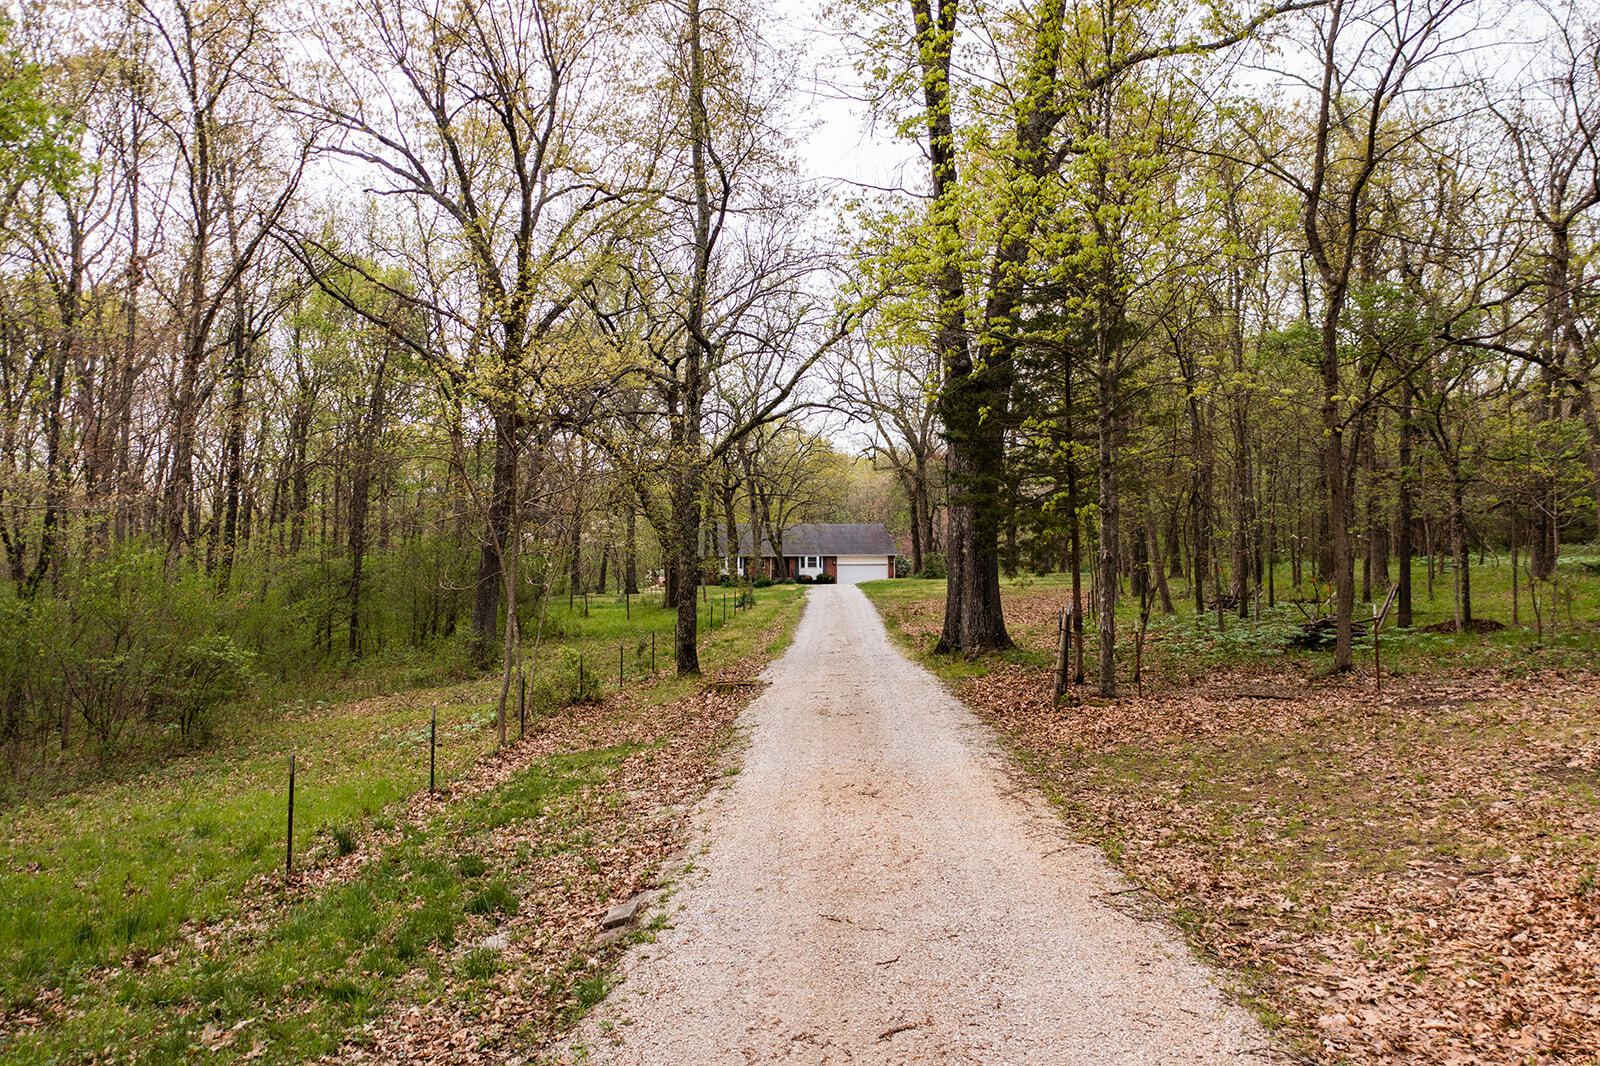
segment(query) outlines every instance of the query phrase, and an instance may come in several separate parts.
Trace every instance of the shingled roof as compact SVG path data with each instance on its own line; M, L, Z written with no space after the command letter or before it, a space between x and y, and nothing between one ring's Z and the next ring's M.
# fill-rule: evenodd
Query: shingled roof
M882 523L804 523L788 527L780 538L784 556L805 555L831 556L846 555L897 555L897 547ZM770 545L763 545L763 555L772 555Z
M780 538L783 556L898 555L897 546L882 523L801 523L786 527ZM738 528L741 555L749 556L751 534L749 526L742 523ZM761 555L768 558L776 556L769 541L762 538ZM725 538L719 528L716 538L719 551Z

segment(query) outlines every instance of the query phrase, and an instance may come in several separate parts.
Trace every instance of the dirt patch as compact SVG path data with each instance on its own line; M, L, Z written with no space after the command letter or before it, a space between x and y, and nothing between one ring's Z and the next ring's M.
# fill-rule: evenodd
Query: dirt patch
M1462 627L1462 631L1477 634L1488 634L1502 631L1507 627L1502 623L1493 619L1477 618L1466 624ZM1447 620L1420 628L1422 632L1440 634L1458 632L1454 622Z

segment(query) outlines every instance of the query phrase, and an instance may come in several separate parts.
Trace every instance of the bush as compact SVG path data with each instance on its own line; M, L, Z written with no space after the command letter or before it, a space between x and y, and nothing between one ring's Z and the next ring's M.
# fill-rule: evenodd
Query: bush
M175 653L161 677L155 702L170 722L177 724L183 737L191 741L208 739L213 711L242 692L249 679L250 656L229 638L218 634L205 636Z
M206 577L193 571L168 575L163 550L132 544L89 564L59 599L32 602L10 601L0 609L0 692L7 714L7 731L17 736L30 729L38 739L47 729L67 743L76 738L78 726L103 751L117 750L133 733L176 734L189 743L207 739L214 710L240 693L250 679L251 655L222 631L228 628L231 604L215 596Z
M796 579L799 584L812 584L814 579L810 576L805 574L799 574Z
M776 582L772 579L763 577L755 579L753 583L753 587L758 589L772 587Z
M530 681L528 688L528 712L532 717L576 703L598 702L602 697L602 677L597 668L604 669L603 665L582 657L577 649L567 646L561 648L559 658L547 663L542 655L535 675ZM615 660L610 660L610 666L615 667Z
M836 584L836 576L825 573L817 574L814 580L814 584Z
M947 579L948 573L946 558L942 553L926 553L923 557L923 564L922 569L917 576L927 579Z

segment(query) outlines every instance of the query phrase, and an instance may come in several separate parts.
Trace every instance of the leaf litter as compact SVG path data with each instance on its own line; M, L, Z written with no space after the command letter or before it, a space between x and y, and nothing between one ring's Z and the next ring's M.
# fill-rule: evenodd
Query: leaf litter
M735 719L759 689L725 682L754 676L765 660L754 656L727 666L696 692L669 704L653 705L634 692L611 696L602 704L575 706L540 723L540 733L482 763L457 783L458 796L489 791L540 760L562 751L608 749L628 751L610 771L582 790L575 807L501 825L475 838L472 847L493 866L515 869L522 891L515 916L482 918L457 941L463 945L492 942L500 958L489 977L471 978L456 966L441 966L443 983L425 1003L404 998L339 1051L337 1062L518 1063L541 1052L609 988L609 971L631 938L601 932L601 919L612 905L666 887L674 869L666 861L679 852L687 836L688 811L728 771L727 750ZM426 817L426 796L413 801L419 818Z
M1147 907L1176 921L1205 953L1239 973L1246 997L1312 1061L1371 1063L1534 1063L1593 1060L1600 1030L1600 677L1551 673L1512 681L1490 674L1412 677L1390 682L1380 698L1358 679L1308 683L1307 677L1258 671L1214 674L1201 685L1145 698L1054 700L1048 671L1008 663L961 686L961 697L999 728L1067 814L1148 894Z

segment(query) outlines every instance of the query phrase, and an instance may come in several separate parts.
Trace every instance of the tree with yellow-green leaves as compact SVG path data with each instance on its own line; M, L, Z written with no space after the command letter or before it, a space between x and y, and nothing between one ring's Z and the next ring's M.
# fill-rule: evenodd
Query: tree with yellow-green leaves
M1318 6L1314 3L1279 4L1246 16L1222 7L1209 13L1210 26L1197 32L1177 7L1155 3L1077 5L1061 2L968 12L956 1L911 0L909 8L873 4L862 15L882 59L864 64L875 74L879 104L900 119L900 130L922 144L930 164L926 213L917 230L891 253L928 286L935 307L933 336L942 366L940 413L948 448L950 490L948 548L950 574L941 650L969 652L1010 646L999 599L999 518L1006 477L1006 427L1022 307L1041 253L1040 234L1053 183L1089 181L1095 198L1093 167L1067 178L1073 163L1101 155L1120 156L1116 165L1141 166L1138 147L1122 154L1106 138L1107 118L1122 119L1120 94L1149 65L1180 57L1213 55L1239 43L1287 12ZM1119 317L1112 296L1115 268L1107 257L1098 266L1097 364L1112 366ZM1091 213L1092 226L1106 219ZM1113 555L1102 566L1116 568Z

